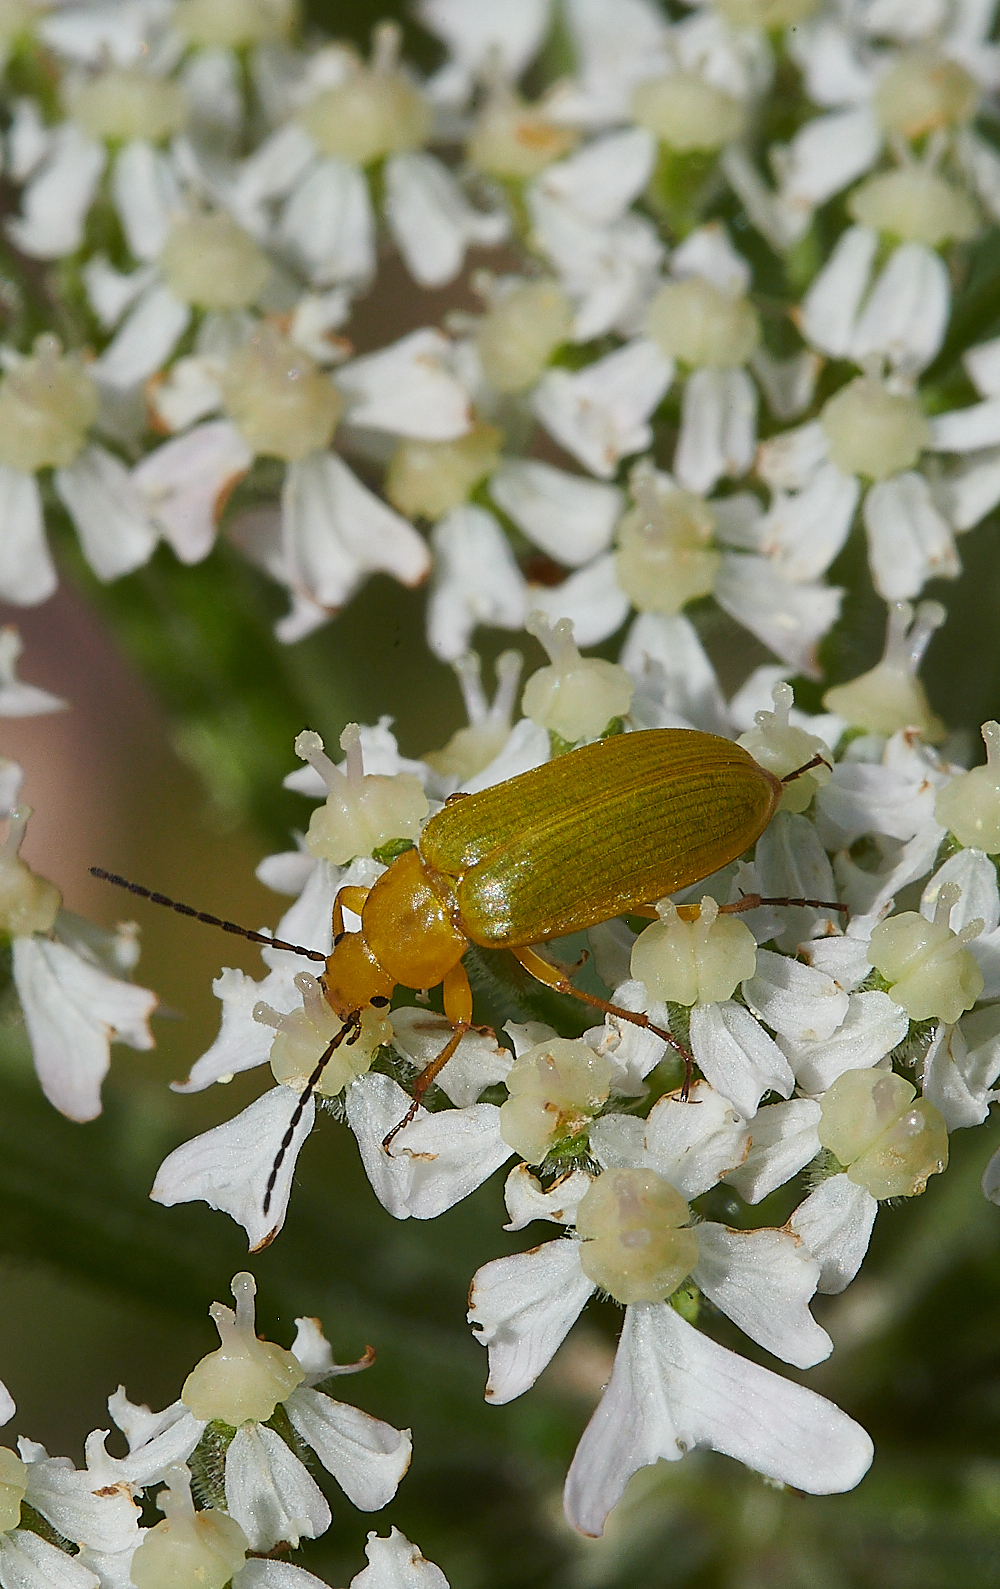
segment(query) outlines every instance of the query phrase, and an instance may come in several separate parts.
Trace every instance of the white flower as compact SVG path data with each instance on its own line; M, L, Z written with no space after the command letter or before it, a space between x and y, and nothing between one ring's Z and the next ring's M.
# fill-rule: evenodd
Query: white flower
M429 95L439 103L460 106L468 99L475 83L488 67L499 71L512 80L519 77L542 43L549 20L550 0L510 0L501 8L487 0L420 0L418 11L421 22L447 44L450 57L427 84Z
M17 663L24 649L19 630L9 625L0 629L0 717L17 718L49 713L65 709L68 703L40 687L21 682L17 676Z
M638 338L575 373L560 369L548 371L543 377L532 399L533 410L552 436L594 474L610 480L621 459L647 449L653 439L648 420L671 384L674 369L673 361L665 358L649 338Z

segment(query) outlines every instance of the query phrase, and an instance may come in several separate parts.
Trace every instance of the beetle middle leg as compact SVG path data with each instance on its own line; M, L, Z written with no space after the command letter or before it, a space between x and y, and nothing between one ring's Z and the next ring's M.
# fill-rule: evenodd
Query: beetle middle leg
M444 1012L454 1029L445 1046L417 1077L413 1087L413 1101L405 1116L397 1123L383 1140L381 1146L387 1151L394 1137L414 1119L424 1095L456 1051L462 1039L472 1028L473 998L468 976L462 963L458 962L443 978L442 985Z

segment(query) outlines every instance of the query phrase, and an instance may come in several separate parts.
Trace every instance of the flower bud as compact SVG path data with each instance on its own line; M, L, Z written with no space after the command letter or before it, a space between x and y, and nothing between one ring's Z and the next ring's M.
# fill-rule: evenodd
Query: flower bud
M256 299L271 273L270 263L251 237L225 213L196 215L174 223L158 260L166 282L177 297L200 308L212 310L245 308Z
M491 425L478 423L465 436L449 441L402 440L393 457L385 479L385 492L388 499L400 512L410 517L423 517L433 521L466 501L474 487L497 468L503 439L501 430Z
M485 379L498 393L510 394L527 390L537 382L557 347L567 339L573 319L573 310L569 299L555 281L542 279L525 282L495 296L476 331L476 340Z
M500 1108L500 1132L503 1140L530 1164L539 1164L554 1146L583 1132L609 1096L612 1064L584 1042L556 1037L532 1048L518 1058L505 1080L510 1097Z
M920 242L931 249L950 241L963 241L975 236L980 226L978 211L970 196L930 170L921 167L899 169L870 177L851 193L847 202L848 212L857 223L904 241Z
M399 70L398 62L401 34L397 24L386 22L375 29L371 67L353 62L343 83L322 92L300 111L301 122L324 156L335 156L365 166L388 155L420 148L431 134L432 109L418 88Z
M679 71L666 76L650 79L639 84L632 95L632 116L635 122L651 131L663 144L678 152L713 151L721 148L739 135L744 123L744 109L737 100L694 73Z
M539 640L551 658L552 665L538 670L527 682L522 697L522 709L525 716L569 744L596 737L615 719L628 713L635 684L624 669L601 659L583 658L574 643L572 622L564 617L552 627L544 616L536 612L526 620L525 628Z
M916 398L889 392L881 381L871 376L861 376L842 388L825 403L819 418L827 439L830 460L842 471L881 480L913 466L930 440L930 429Z
M691 1213L681 1194L653 1171L641 1169L613 1169L595 1178L577 1209L577 1231L584 1239L580 1249L581 1266L587 1277L621 1303L664 1301L675 1291L699 1261L696 1233L685 1225Z
M10 1448L0 1447L0 1534L6 1533L19 1526L21 1505L27 1488L28 1472L26 1464Z
M249 1546L243 1531L233 1517L215 1507L195 1512L190 1493L190 1475L186 1466L174 1465L166 1470L167 1488L159 1494L157 1503L166 1518L152 1529L144 1530L142 1540L132 1559L130 1570L131 1583L140 1589L222 1589L244 1564Z
M756 311L744 296L733 297L698 275L683 280L664 283L652 300L647 311L646 330L665 354L691 367L727 368L743 365L760 342L760 322Z
M955 776L938 794L935 805L935 820L950 830L962 846L979 848L992 856L1000 852L1000 725L995 720L982 724L982 736L987 748L987 764Z
M983 931L983 919L976 918L956 934L948 925L949 914L960 896L958 885L944 883L938 893L934 920L930 922L917 912L904 912L883 922L873 931L867 959L889 982L892 999L915 1021L937 1019L953 1024L965 1010L971 1009L984 990L983 976L975 960L965 945Z
M275 1344L257 1338L255 1331L255 1302L256 1286L253 1276L244 1271L233 1278L232 1289L237 1304L235 1313L223 1304L212 1303L209 1312L220 1334L221 1347L203 1358L187 1376L180 1398L195 1418L238 1427L248 1420L267 1422L279 1401L284 1401L306 1376L294 1354Z
M789 684L780 681L772 690L773 712L762 710L755 714L755 728L740 736L737 743L751 754L758 763L780 779L804 765L819 753L827 759L786 786L779 808L797 813L805 811L817 789L824 786L832 776L832 753L822 738L789 724L789 714L794 701L794 692Z
M343 1031L344 1025L325 998L319 981L309 973L301 972L293 980L303 999L303 1006L283 1015L261 1000L253 1008L253 1020L275 1029L269 1061L275 1081L302 1092L333 1039ZM336 1096L357 1077L367 1072L378 1049L392 1041L392 1026L382 1011L369 1005L362 1010L360 1034L355 1030L330 1055L312 1091L324 1096Z
M370 855L392 839L415 839L430 809L420 781L412 774L365 775L358 725L350 723L341 735L340 744L346 755L346 771L342 771L325 755L322 738L310 731L302 732L295 741L295 753L318 772L330 790L325 804L313 812L305 842L310 853L339 867L358 856Z
M635 465L629 483L635 506L621 518L617 531L616 578L637 611L676 615L687 602L712 592L722 554L709 546L717 521L702 497L665 483L646 462Z
M168 138L181 129L187 117L187 100L179 83L134 69L115 67L98 74L69 97L69 109L72 116L93 138L115 143L141 139L157 142Z
M344 408L343 399L331 380L315 366L312 360L265 322L258 328L251 342L231 355L220 383L226 409L255 453L272 455L290 462L301 460L313 451L327 447Z
M742 981L754 975L756 964L756 942L748 927L731 915L720 915L717 901L706 895L702 900L698 917L692 921L681 919L676 905L668 899L656 904L660 920L642 931L632 947L631 976L644 984L651 999L690 1005L726 1001Z
M818 1138L846 1168L850 1180L866 1188L874 1198L920 1195L930 1175L944 1170L948 1159L948 1136L944 1120L934 1105L924 1099L917 1099L914 1085L887 1070L848 1070L837 1079L822 1097Z
M47 933L52 927L61 905L61 894L53 884L35 874L20 858L18 854L32 810L29 806L15 808L10 816L7 836L0 848L0 930L14 937L25 937L35 933Z
M75 354L62 355L59 339L47 333L35 339L33 354L8 371L0 384L0 464L28 474L45 467L67 467L78 455L84 446L85 434L98 412L98 392Z
M452 663L462 690L470 725L457 730L441 750L425 754L424 759L440 776L464 782L486 768L504 747L511 733L512 713L523 662L519 652L506 651L498 657L494 666L497 688L492 704L488 705L482 686L480 657L473 651Z
M558 125L547 118L543 110L528 105L505 84L497 82L475 121L467 146L467 156L473 166L486 174L503 179L527 181L537 176L550 164L568 154L578 140L578 133L571 128Z
M873 107L879 123L887 133L899 133L912 141L930 132L968 122L975 115L980 97L980 86L967 70L956 61L940 55L932 49L922 47L902 53L877 86L873 98Z
M939 603L927 601L918 606L915 622L911 604L903 602L890 605L887 627L885 652L882 660L875 668L843 685L835 686L825 692L822 703L825 710L836 714L853 726L888 737L904 728L916 729L926 741L933 743L944 737L944 726L931 710L924 689L917 676L917 669L934 632L945 621L946 611Z
M261 43L282 41L291 33L298 20L298 0L179 0L171 18L172 28L193 45L206 48L239 49Z

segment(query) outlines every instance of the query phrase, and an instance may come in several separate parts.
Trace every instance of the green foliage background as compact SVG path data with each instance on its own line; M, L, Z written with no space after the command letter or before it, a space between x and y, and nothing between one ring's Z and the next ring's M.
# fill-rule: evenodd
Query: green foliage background
M705 1454L640 1474L600 1544L578 1540L560 1519L560 1482L608 1366L619 1319L610 1306L590 1309L570 1351L524 1399L499 1410L483 1404L486 1359L464 1322L468 1282L477 1265L525 1243L503 1233L502 1175L437 1222L396 1224L374 1200L347 1129L326 1117L302 1153L286 1231L255 1260L261 1332L288 1342L296 1313L319 1314L342 1361L375 1344L378 1365L345 1387L367 1410L414 1430L415 1463L386 1517L357 1514L330 1484L335 1525L301 1560L331 1584L346 1584L362 1564L366 1530L396 1523L444 1568L454 1589L674 1589L937 1589L948 1582L984 1589L1000 1581L1000 1212L981 1198L978 1178L1000 1135L994 1126L952 1137L953 1166L920 1199L882 1212L864 1274L842 1299L822 1299L815 1310L838 1344L831 1362L802 1377L869 1427L878 1446L874 1469L852 1495L819 1500L776 1490L724 1459ZM393 713L405 754L441 745L460 717L452 674L429 656L422 637L423 597L376 578L338 620L296 647L280 648L270 634L282 598L223 544L199 567L184 570L162 549L149 567L107 589L96 586L64 533L61 562L78 595L60 597L71 634L109 634L93 643L138 713L103 725L117 792L99 852L87 857L250 925L276 921L281 906L251 878L257 859L284 846L309 807L281 789L295 733L306 723L334 739L346 721ZM261 973L254 951L163 913L139 908L146 944L139 974L182 1019L162 1021L154 1057L116 1050L102 1120L81 1128L59 1118L42 1099L17 1022L0 1026L0 1371L19 1403L14 1428L80 1460L86 1431L107 1421L102 1402L122 1376L133 1399L164 1405L215 1337L205 1311L247 1259L241 1231L200 1204L166 1211L146 1199L158 1162L177 1143L235 1113L263 1089L255 1073L193 1098L166 1090L211 1040L218 1011L209 982L223 963ZM924 669L935 707L952 728L971 732L1000 709L1000 527L990 522L962 540L963 579L937 592L952 614ZM833 677L850 677L877 658L885 610L871 593L858 546L834 572L852 591L828 658ZM955 351L998 328L1000 253L980 259L955 319L962 337L939 363L942 382L953 381ZM29 675L72 693L73 658L43 654L59 628L40 614L13 614L28 636ZM365 39L374 20L401 7L314 3L311 17L331 34ZM81 873L57 877L71 906L84 901L109 924L129 907L88 890ZM432 65L434 44L407 22L407 53ZM706 1327L744 1352L748 1345L720 1318ZM699 616L708 645L719 643L711 611Z

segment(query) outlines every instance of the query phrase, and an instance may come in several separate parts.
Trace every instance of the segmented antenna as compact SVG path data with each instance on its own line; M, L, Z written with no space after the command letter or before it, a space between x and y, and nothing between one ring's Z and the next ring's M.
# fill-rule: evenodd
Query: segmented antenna
M277 1177L300 1120L308 1102L313 1095L325 1069L335 1051L346 1041L348 1046L356 1042L361 1033L361 1011L348 1014L344 1025L331 1041L319 1059L298 1100L274 1159L266 1186L263 1202L264 1216L268 1214Z
M306 958L325 964L328 957L321 952L258 932L199 910L98 867L90 867L90 873L97 878L108 882L159 905L167 907L183 915L262 945L295 953Z

